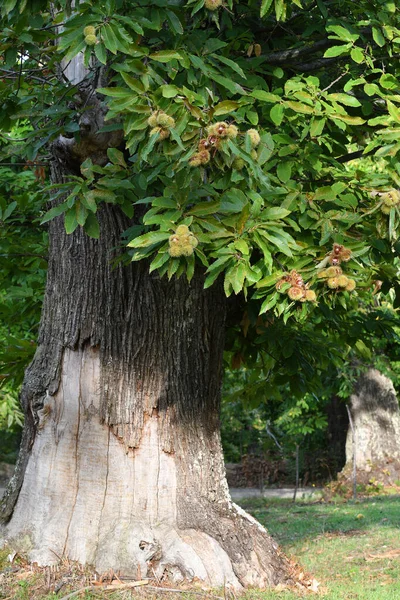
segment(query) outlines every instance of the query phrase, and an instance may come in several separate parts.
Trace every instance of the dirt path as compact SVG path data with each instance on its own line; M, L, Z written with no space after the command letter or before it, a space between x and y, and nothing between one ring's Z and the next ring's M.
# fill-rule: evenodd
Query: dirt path
M230 488L231 497L234 501L246 498L260 497L271 498L285 498L292 499L294 494L294 488L265 488L262 493L259 488ZM320 496L321 488L309 487L304 488L297 489L296 499L301 500L308 499L306 500L316 499Z
M260 497L271 498L284 498L293 499L294 488L265 488L262 493L258 488L229 488L233 502L239 500L246 498ZM320 489L311 487L298 489L296 498L299 500L304 499L316 499L319 497ZM0 500L5 490L5 486L2 482L0 485Z

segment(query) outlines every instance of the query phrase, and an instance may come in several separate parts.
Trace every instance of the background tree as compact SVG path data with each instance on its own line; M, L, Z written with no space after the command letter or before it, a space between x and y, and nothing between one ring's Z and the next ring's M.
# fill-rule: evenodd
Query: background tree
M26 374L21 397L25 415L25 428L18 465L2 506L6 537L27 549L40 564L62 554L97 566L179 580L197 577L214 585L270 585L289 578L289 567L266 532L229 501L219 438L219 394L226 309L229 325L244 313L243 303L248 300L247 320L294 319L300 330L318 301L334 312L351 310L376 279L386 282L396 245L399 210L397 142L399 120L397 66L398 12L394 3L261 2L237 3L220 1L135 3L122 0L78 3L71 15L69 1L9 0L2 5L2 128L23 116L33 125L26 138L25 159L34 160L49 152L52 178L51 208L41 220L49 223L50 244L48 276L37 352ZM348 168L347 162L363 153L372 154L386 165L381 170Z

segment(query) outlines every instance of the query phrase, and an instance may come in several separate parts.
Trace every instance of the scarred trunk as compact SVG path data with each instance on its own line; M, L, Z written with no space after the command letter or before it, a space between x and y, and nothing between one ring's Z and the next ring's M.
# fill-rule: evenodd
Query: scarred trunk
M155 576L176 581L199 579L210 585L267 586L288 580L288 564L264 529L229 500L219 434L219 400L222 363L225 300L222 289L217 285L204 292L202 275L198 273L189 285L184 278L168 281L148 272L148 265L114 263L122 232L129 224L118 208L107 205L100 210L101 240L89 239L81 230L66 236L61 218L52 221L48 280L37 353L26 374L22 397L27 420L19 464L2 505L4 536L12 545L29 553L30 559L45 565L63 556L96 566L101 571L111 568L132 576ZM54 180L61 180L64 174L58 161L53 169Z

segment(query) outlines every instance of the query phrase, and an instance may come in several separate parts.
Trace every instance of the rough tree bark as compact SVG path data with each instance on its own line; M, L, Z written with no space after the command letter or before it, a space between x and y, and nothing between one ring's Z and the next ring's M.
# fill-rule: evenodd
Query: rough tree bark
M350 398L350 409L355 428L357 479L358 483L365 484L372 482L392 483L400 478L400 412L395 390L392 381L376 369L371 368L360 377ZM351 431L349 427L346 444L346 463L341 476L350 478L353 466L353 447Z
M101 571L111 568L132 576L154 576L175 581L199 579L212 586L269 586L289 580L289 566L272 539L260 525L231 502L226 481L219 432L219 401L224 339L225 299L220 285L204 291L202 273L196 275L189 286L184 278L167 282L148 272L148 264L113 264L122 233L130 224L117 207L105 205L99 212L101 234L99 241L88 238L80 229L67 236L61 217L50 223L49 270L37 354L27 371L21 397L27 419L19 462L2 503L3 536L14 548L27 552L30 559L44 565L65 557L94 565ZM62 181L87 152L93 156L93 145L86 139L78 149L63 139L57 144L52 170L52 181ZM97 160L108 144L102 140L96 151ZM60 158L60 143L66 155Z

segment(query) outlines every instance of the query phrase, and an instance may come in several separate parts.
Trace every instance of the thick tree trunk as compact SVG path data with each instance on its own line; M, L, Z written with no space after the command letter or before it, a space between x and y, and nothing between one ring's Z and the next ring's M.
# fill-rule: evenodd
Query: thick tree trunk
M371 368L360 377L350 398L350 410L354 426L357 476L358 483L363 484L378 482L389 484L400 478L400 414L399 405L392 381L376 369ZM342 473L342 477L352 478L354 446L352 433L349 426L346 444L346 464Z
M64 557L95 565L101 571L111 568L133 576L155 576L176 581L199 579L209 585L268 586L288 580L289 565L265 530L231 502L226 482L219 432L219 402L226 298L218 285L204 292L202 275L197 274L189 286L183 278L169 282L149 273L147 264L112 264L123 231L129 224L116 207L105 205L100 212L101 240L90 240L81 230L66 236L61 218L52 221L48 280L37 353L26 374L22 397L27 422L18 466L2 504L3 537L16 548L28 552L30 559L44 565ZM58 162L54 168L54 179L61 180L63 173Z

